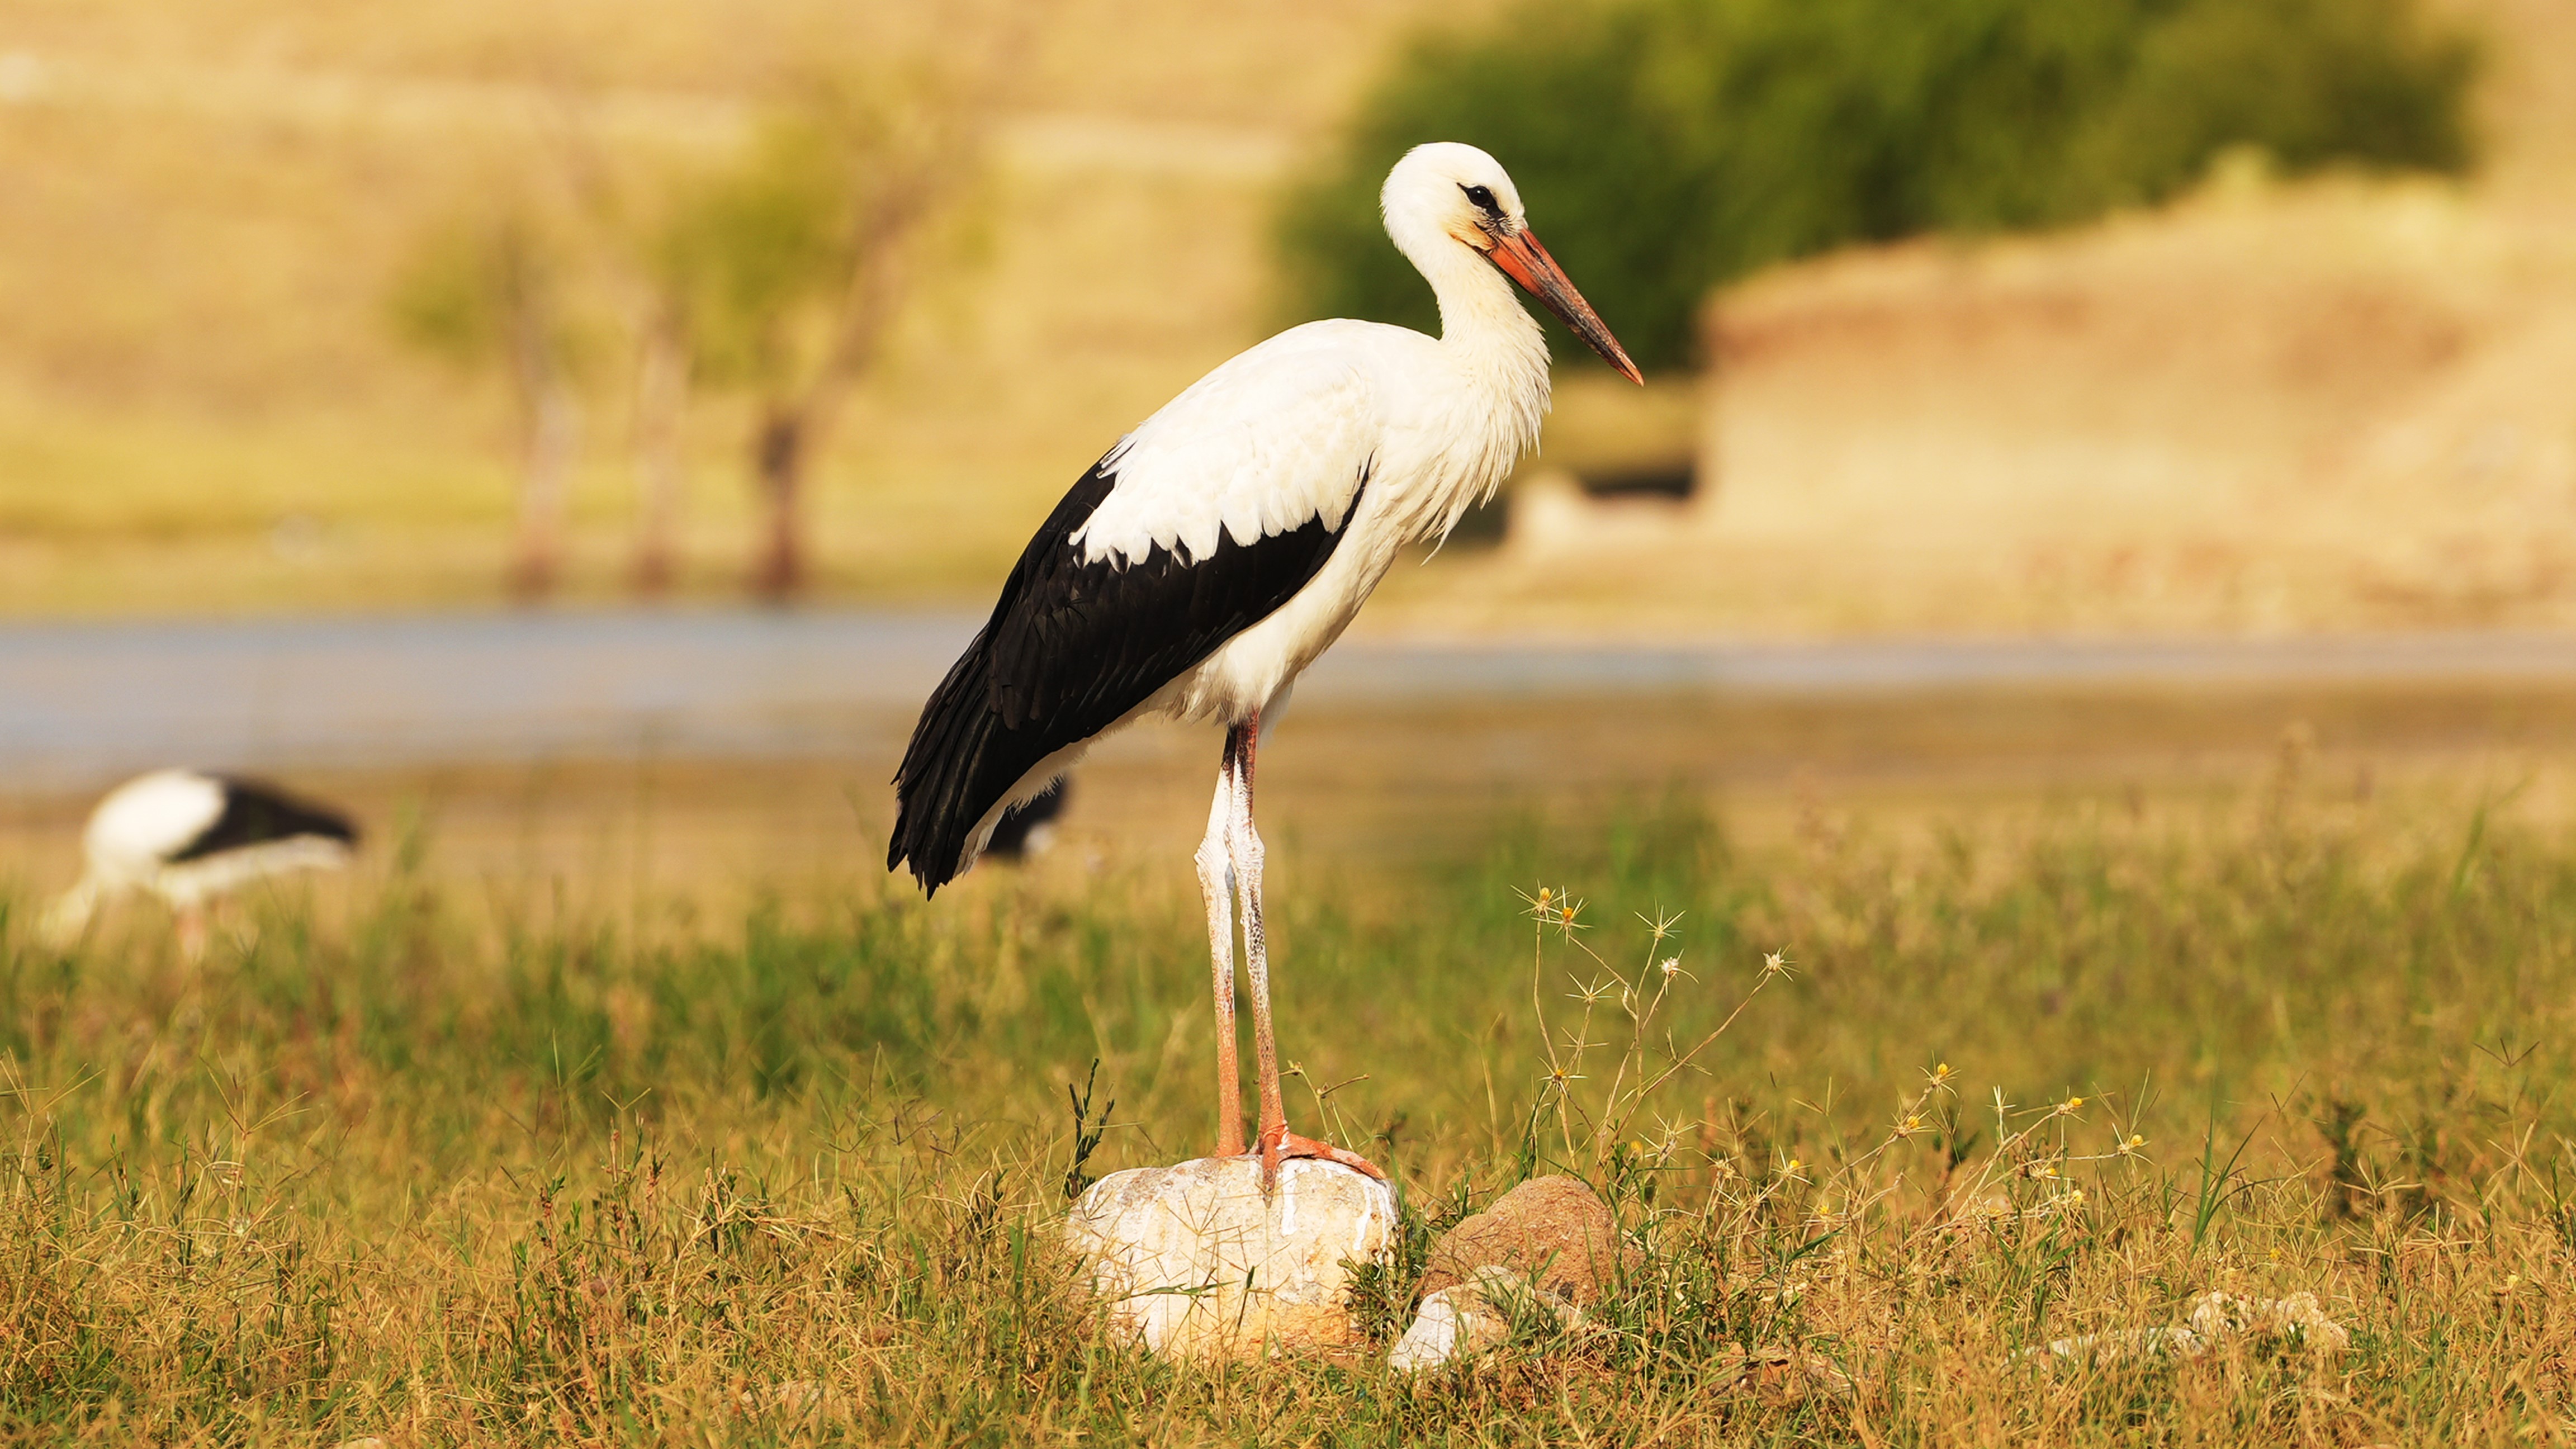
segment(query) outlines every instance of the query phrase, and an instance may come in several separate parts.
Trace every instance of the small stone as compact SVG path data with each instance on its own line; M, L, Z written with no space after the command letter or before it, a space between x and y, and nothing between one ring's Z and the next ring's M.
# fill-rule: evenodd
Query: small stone
M2301 1291L2280 1299L2254 1299L2211 1290L2193 1299L2182 1323L2138 1329L2119 1330L2062 1338L2021 1352L2020 1358L2043 1353L2056 1358L2110 1363L2152 1355L2196 1359L2234 1340L2270 1341L2333 1354L2350 1348L2351 1333L2329 1316L2313 1293Z
M829 1384L813 1380L792 1380L770 1385L747 1388L737 1396L738 1406L746 1413L774 1412L790 1418L842 1417L847 1407L842 1395Z
M1489 1311L1477 1286L1460 1283L1425 1296L1416 1317L1390 1352L1389 1367L1400 1372L1416 1372L1435 1368L1461 1357L1478 1353L1501 1341L1507 1327L1500 1315Z
M1400 1372L1419 1372L1482 1352L1503 1342L1509 1333L1513 1308L1532 1303L1552 1313L1562 1325L1580 1322L1580 1312L1559 1296L1541 1291L1526 1278L1505 1268L1487 1266L1476 1269L1471 1281L1447 1286L1426 1296L1416 1318L1389 1354L1389 1367Z
M1507 1268L1565 1302L1584 1305L1597 1300L1614 1282L1623 1251L1615 1219L1609 1207L1584 1183L1570 1176L1549 1176L1525 1181L1484 1210L1458 1223L1432 1247L1422 1284L1425 1297L1473 1280L1479 1267Z
M1094 1290L1111 1301L1111 1323L1160 1356L1190 1359L1252 1358L1349 1346L1359 1338L1347 1306L1352 1265L1368 1262L1386 1250L1398 1220L1390 1186L1337 1163L1298 1158L1282 1163L1274 1193L1263 1197L1258 1160L1245 1155L1123 1171L1096 1182L1073 1206L1066 1225L1068 1241L1090 1264Z
M2350 1332L2326 1314L2313 1292L2301 1291L2280 1299L2249 1299L2214 1290L2194 1299L2188 1314L2188 1327L2203 1343L2212 1345L2240 1337L2280 1339L2327 1352L2340 1352L2350 1347Z

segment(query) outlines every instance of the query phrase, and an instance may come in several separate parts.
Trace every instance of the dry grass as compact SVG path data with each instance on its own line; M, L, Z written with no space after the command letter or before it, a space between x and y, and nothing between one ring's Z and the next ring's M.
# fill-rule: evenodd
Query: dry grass
M415 870L360 895L345 921L284 902L198 974L175 967L148 920L66 962L32 952L11 914L0 969L7 1252L0 1254L0 1432L25 1441L728 1441L1559 1442L2562 1442L2571 1436L2569 915L2576 865L2563 840L2478 815L2409 815L2281 778L2221 809L2060 814L2027 828L1960 826L1926 849L1889 850L1858 822L1818 814L1788 845L1747 854L1687 810L1580 832L1500 830L1479 857L1309 885L1278 900L1285 1043L1315 1083L1367 1078L1296 1106L1403 1171L1414 1222L1408 1248L1372 1278L1382 1324L1399 1317L1431 1230L1537 1167L1583 1171L1615 1199L1644 1256L1624 1288L1577 1329L1540 1328L1475 1370L1403 1384L1368 1362L1293 1362L1211 1375L1158 1367L1107 1340L1052 1242L1071 1132L1062 1091L1095 1057L1115 1113L1093 1171L1190 1152L1205 1134L1203 956L1177 873L993 881L932 907L862 878L674 935ZM2342 1352L2255 1333L2202 1356L2019 1357L2056 1339L2171 1324L2210 1289L2263 1299L2309 1292L2352 1337Z

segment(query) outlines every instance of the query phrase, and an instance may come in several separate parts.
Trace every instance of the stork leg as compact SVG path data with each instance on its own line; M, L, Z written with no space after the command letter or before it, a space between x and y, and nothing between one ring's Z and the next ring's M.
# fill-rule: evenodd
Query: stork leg
M1221 770L1212 805L1208 832L1195 856L1207 914L1212 960L1212 981L1217 1044L1217 1156L1237 1156L1244 1152L1234 1001L1234 924L1232 901L1235 882L1228 855L1230 815L1233 798L1230 746L1226 764Z
M1230 855L1240 900L1246 959L1251 983L1259 1086L1258 1146L1264 1192L1274 1188L1281 1160L1306 1156L1336 1162L1384 1181L1384 1173L1366 1159L1330 1144L1288 1132L1270 1006L1262 892L1263 846L1254 824L1253 795L1259 716L1257 710L1248 721L1231 729L1226 742L1226 780L1233 798L1230 810Z
M206 907L200 903L192 903L176 909L176 932L179 949L184 964L195 966L203 961L209 941L209 926Z

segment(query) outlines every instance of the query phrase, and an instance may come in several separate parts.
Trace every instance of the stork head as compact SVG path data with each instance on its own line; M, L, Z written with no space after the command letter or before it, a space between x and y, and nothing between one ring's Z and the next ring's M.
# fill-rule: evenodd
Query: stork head
M1418 265L1449 244L1477 253L1547 307L1597 353L1631 381L1642 383L1641 373L1592 308L1531 231L1516 187L1499 163L1482 149L1461 143L1437 142L1415 146L1393 168L1381 192L1381 208L1389 234Z

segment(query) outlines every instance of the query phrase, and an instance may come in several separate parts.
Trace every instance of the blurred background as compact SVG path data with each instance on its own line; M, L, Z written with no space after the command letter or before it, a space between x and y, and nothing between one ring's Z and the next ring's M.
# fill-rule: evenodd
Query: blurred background
M350 0L5 0L0 48L0 872L59 885L86 800L117 775L164 762L280 772L436 834L460 870L586 873L629 889L869 867L903 730L1044 509L1113 439L1204 370L1284 324L1323 314L1429 324L1428 294L1376 229L1375 186L1414 140L1473 140L1512 168L1540 233L1650 374L1627 390L1558 333L1558 406L1541 453L1443 549L1399 570L1309 688L1270 763L1290 833L1363 855L1457 833L1498 798L1543 810L1674 788L1710 797L1755 834L1842 804L1907 812L2228 788L2292 755L2373 790L2485 791L2554 811L2576 699L2576 191L2576 13L2550 0L1601 0L1590 3L856 3L845 0L455 0L398 14ZM1148 730L1105 752L1066 824L1074 851L1187 849L1215 739Z

